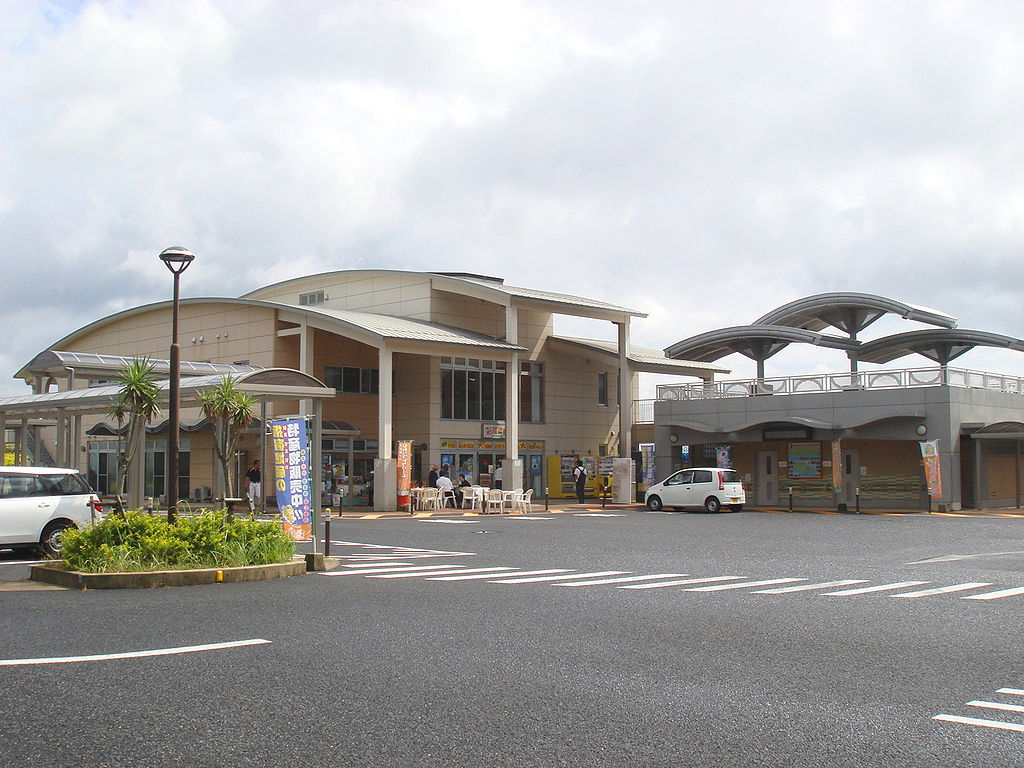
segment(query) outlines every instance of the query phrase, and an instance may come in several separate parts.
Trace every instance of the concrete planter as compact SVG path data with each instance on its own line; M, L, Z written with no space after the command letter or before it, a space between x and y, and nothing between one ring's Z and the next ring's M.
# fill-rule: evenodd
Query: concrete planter
M295 576L308 572L305 558L277 564L239 567L119 573L89 573L67 570L62 564L38 565L32 567L30 579L77 589L117 589L150 588L172 586L186 586L227 582L255 581Z

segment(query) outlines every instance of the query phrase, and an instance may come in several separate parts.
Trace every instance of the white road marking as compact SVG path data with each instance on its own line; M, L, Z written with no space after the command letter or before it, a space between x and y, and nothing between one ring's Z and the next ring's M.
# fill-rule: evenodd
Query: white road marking
M512 584L558 580L568 578L580 578L595 577L615 575L629 573L622 571L601 571L603 572L581 573L572 573L567 575L549 576L543 576L523 578L516 578L494 581L490 583Z
M360 569L345 571L340 571L320 572L319 575L326 576L363 575L372 574L415 571L440 570L454 567L450 565L434 565L432 566L382 567L378 568Z
M955 585L892 595L893 598L921 597L960 591L963 591L980 587L990 586L992 583L963 583Z
M678 573L676 574L661 574L638 576L631 576L602 579L594 581L562 582L554 585L557 586L579 586L600 585L627 582L636 581L644 581L664 578L683 577L689 574Z
M549 517L527 516L514 516L508 519L523 520L550 520L554 518Z
M251 639L249 640L159 649L131 652L77 656L21 659L0 660L0 666L18 666L112 660L170 655L223 649L264 644L268 644L272 641L261 639Z
M769 594L783 594L793 592L836 587L866 582L866 579L848 579L829 582L793 586L762 590L755 590L754 593Z
M929 583L928 581L904 581L887 584L864 587L825 593L825 595L844 596L858 595L897 589Z
M421 569L412 572L380 575L371 575L366 578L383 579L409 578L429 576L436 576L476 572L492 572L488 575L494 575L493 571L503 569L491 568L466 569L459 566L453 566L451 570L431 571L425 571Z
M580 516L603 517L617 517L624 516L626 515L615 513L574 513L574 516Z
M1010 694L1015 695L1020 695L1024 696L1024 689L1008 688L1002 688L995 691L998 693Z
M728 584L722 584L707 586L689 588L685 591L719 591L733 589L739 589L757 586L762 586L800 581L806 581L806 579L800 578L782 578L778 579L774 579Z
M1019 732L1024 732L1024 724L1014 723L984 719L971 718L945 714L941 714L933 717L932 719L956 723L1008 730Z
M714 577L695 578L650 584L629 585L617 587L619 589L631 589L638 590L698 583L717 582L746 578L748 577L724 576Z
M969 559L1024 554L1024 551L1011 551L1007 552L1000 552L980 553L961 555L950 555L933 557L905 564L910 565L943 562L949 562Z
M1018 587L974 595L965 596L960 599L971 600L988 600L1017 595L1024 594L1024 587Z
M996 702L992 702L976 700L968 701L967 706L973 706L1020 713L1024 712L1024 706L1011 704L1007 704Z
M425 579L428 580L451 581L460 580L483 579L493 578L496 574L486 574L483 575L451 576ZM571 569L546 569L548 570L522 571L503 575L510 576L521 576L567 572ZM501 570L517 571L517 569L511 568Z
M438 523L461 524L477 524L477 521L473 520L464 520L442 519L426 519L424 520L420 520L420 522L431 523Z
M366 562L350 564L342 564L342 567L352 569L358 569L365 568L370 565L381 567L413 566L413 563L400 561L389 561L366 563Z

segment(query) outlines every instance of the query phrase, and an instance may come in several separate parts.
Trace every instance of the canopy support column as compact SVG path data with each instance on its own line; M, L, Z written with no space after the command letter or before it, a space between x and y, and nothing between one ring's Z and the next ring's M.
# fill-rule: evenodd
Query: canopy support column
M393 352L385 342L379 350L378 419L378 458L374 463L373 492L373 508L378 511L393 511L397 509L397 463L392 454L393 402Z
M618 335L619 369L619 400L618 404L619 414L619 432L618 457L631 458L632 404L632 375L628 358L628 350L630 338L630 322L626 320L617 324Z
M523 482L523 469L519 454L520 389L521 385L520 360L518 352L513 352L506 371L506 401L505 458L501 461L502 473L502 489L507 490L521 490ZM518 308L510 304L506 308L505 341L518 346Z

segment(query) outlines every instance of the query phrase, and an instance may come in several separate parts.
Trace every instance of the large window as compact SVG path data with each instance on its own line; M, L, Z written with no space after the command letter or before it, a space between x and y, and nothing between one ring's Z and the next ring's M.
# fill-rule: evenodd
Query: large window
M441 362L441 419L481 421L505 420L506 416L506 363L472 358L442 357ZM544 385L543 362L522 362L520 370L520 422L542 422L544 417Z
M339 392L349 394L378 394L379 388L379 369L363 368L351 366L326 366L325 371L325 383Z

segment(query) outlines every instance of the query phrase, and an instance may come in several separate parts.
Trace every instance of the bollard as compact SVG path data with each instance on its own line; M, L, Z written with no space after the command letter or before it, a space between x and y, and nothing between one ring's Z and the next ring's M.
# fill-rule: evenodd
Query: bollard
M856 513L859 514L861 513L860 506L860 491L858 486L855 490L856 509Z
M793 488L789 486L788 499L788 508L789 512L793 512Z
M601 487L601 506L603 510L606 505L608 486L606 482L602 478Z
M331 537L330 533L331 519L331 508L324 508L325 527L324 556L326 557L330 555L330 551Z

